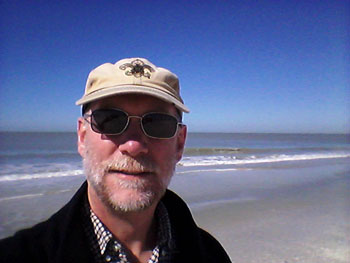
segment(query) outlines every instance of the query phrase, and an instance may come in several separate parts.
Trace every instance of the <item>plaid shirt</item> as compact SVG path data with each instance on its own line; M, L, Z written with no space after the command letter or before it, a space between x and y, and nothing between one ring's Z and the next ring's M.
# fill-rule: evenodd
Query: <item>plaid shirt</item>
M129 263L127 251L117 239L112 234L108 229L93 212L87 200L85 201L85 214L89 216L91 223L85 222L85 231L90 241L90 245L95 256L97 262L104 262ZM157 244L153 250L148 263L171 262L171 250L173 246L173 237L170 223L166 207L160 202L156 209L155 216L157 223ZM93 228L90 227L92 222Z

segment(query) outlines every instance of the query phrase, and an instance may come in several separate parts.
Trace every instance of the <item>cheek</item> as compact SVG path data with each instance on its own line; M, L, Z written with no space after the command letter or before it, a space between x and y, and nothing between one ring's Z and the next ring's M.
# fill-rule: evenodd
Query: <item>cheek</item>
M115 144L108 140L103 140L99 134L90 134L86 136L85 145L86 152L91 155L92 153L97 161L102 161L107 159L115 152L116 148Z
M176 152L176 148L174 144L170 143L168 144L164 144L164 143L159 145L155 145L153 152L153 156L155 160L156 160L158 165L162 170L163 173L170 173L168 172L174 170L177 160L176 156L177 156Z

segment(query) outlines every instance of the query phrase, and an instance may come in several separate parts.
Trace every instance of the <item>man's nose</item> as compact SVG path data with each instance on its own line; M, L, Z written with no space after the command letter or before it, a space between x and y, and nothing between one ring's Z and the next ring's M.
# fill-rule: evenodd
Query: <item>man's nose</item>
M147 137L144 133L141 127L140 119L135 118L131 118L128 126L126 130L120 135L119 134L121 140L118 148L124 154L131 155L129 156L135 157L141 154L145 154L148 153L148 145L147 141L148 141Z

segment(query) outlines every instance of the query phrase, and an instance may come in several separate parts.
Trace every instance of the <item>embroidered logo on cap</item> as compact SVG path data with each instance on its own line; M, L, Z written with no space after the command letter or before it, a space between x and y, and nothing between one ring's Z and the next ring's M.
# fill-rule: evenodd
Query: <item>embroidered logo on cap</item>
M138 59L136 59L130 63L126 63L120 66L119 68L122 70L126 70L125 73L125 75L129 76L133 76L132 75L137 78L139 78L142 76L149 78L151 77L151 73L155 71L151 66L144 64L144 62Z

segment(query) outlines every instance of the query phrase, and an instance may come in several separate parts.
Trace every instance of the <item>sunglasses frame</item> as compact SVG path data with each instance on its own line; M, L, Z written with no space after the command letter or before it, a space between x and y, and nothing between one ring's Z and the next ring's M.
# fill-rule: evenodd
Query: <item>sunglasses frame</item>
M94 109L90 114L86 113L83 116L84 120L88 122L90 125L92 130L97 133L107 135L119 135L126 131L126 130L129 126L131 118L135 118L140 120L140 125L143 132L147 137L154 139L170 139L175 137L179 129L179 125L181 127L186 126L174 116L170 114L162 112L150 112L146 113L141 116L135 115L130 115L126 112L120 109L116 108L109 108L105 109L104 108L95 110L113 110L118 111L124 113L127 117L127 121L124 128L123 128L121 132L117 133L104 133L100 131L99 130L96 124L94 124L92 120ZM175 119L177 123L176 124L176 129L173 136L169 137L163 137L165 138L159 137L155 137L148 134L145 130L143 126L142 119L146 116L150 115L151 114L160 114L170 116L170 117ZM90 117L90 120L86 119Z

